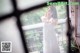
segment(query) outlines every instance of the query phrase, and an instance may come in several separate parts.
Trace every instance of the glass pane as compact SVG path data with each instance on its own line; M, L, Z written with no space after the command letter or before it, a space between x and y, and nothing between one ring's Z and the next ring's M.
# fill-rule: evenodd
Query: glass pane
M12 3L11 5L11 0L0 0L0 16L11 13L13 10Z
M62 53L66 53L67 51L67 47L66 32L66 27L67 29L66 24L66 17L67 19L66 12L66 7L64 6L48 6L46 7L45 7L31 11L27 13L22 14L21 17L22 26L25 36L25 37L27 44L26 45L28 46L29 52L34 53L56 53L57 52Z
M37 0L32 0L34 1L30 0L17 0L19 10L20 9L24 9L32 7L36 5L38 5L48 1L52 1L50 0L39 0L41 1Z
M10 50L10 52L9 51L8 49L10 48L8 47L2 47L4 49L3 51L3 52L0 51L0 53L4 53L6 50L7 52L6 53L26 53L24 51L24 49L21 37L19 30L16 23L17 23L17 21L15 17L11 17L11 18L6 19L2 21L0 21L0 50L1 50L1 42L4 42L2 41L7 42L5 41L13 43L12 44ZM10 45L6 45L4 46L8 46ZM11 50L12 47L12 52ZM4 48L6 48L5 50Z

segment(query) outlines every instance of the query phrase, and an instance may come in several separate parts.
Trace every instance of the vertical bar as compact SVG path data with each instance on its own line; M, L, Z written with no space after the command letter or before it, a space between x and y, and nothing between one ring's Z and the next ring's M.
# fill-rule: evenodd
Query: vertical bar
M71 24L70 16L69 11L69 4L68 6L69 2L68 0L67 1L67 34L68 42L68 46L67 50L68 48L68 53L71 53L71 38L73 30L73 28Z
M23 45L24 49L25 49L25 53L28 53L28 49L27 48L25 39L23 31L21 26L20 17L21 14L19 12L17 8L17 4L16 0L12 0L12 2L14 10L14 14L17 20L17 25L20 32Z

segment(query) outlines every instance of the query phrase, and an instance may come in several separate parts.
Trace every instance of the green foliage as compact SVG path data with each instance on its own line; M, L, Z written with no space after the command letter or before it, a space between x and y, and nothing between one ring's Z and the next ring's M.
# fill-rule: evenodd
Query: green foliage
M61 19L66 18L66 6L64 5L59 5L61 6L56 6L57 14L58 18Z
M30 48L31 49L33 50L30 51L35 51L32 49L32 48L36 49L34 50L42 51L42 37L43 39L42 35L42 31L43 33L42 28L37 28L39 29L28 30L30 31L25 31L26 39L28 43L28 45ZM32 46L33 44L33 47L31 47L29 46Z
M72 53L79 53L79 50L77 45L72 36L71 41L71 49Z
M47 10L47 8L40 8L42 9L37 9L28 13L24 13L21 17L22 17L21 20L23 25L27 25L39 23L41 22L41 18L45 13Z

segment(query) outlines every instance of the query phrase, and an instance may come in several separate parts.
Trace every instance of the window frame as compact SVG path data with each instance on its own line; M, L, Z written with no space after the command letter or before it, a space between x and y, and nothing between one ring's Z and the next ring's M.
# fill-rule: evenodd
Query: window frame
M23 46L25 50L25 53L29 53L27 48L26 43L24 36L23 30L22 29L22 25L20 19L20 15L26 12L28 12L32 10L36 9L47 6L46 3L46 2L42 4L35 6L32 7L24 10L20 10L17 8L17 4L16 0L11 0L14 11L11 13L7 15L1 16L0 17L0 22L4 20L13 16L15 16L17 20L17 24L19 31L21 35ZM71 40L69 35L70 35L72 34L68 34L70 29L69 18L69 5L65 6L68 7L66 9L67 11L67 15L68 19L67 17L68 22L67 20L68 24L68 29L67 33L68 39L68 53L71 53L71 44L70 46L71 41L70 43ZM61 0L59 1L63 1L66 2L64 1L69 2L68 0ZM50 1L53 2L57 2L59 0L55 1Z

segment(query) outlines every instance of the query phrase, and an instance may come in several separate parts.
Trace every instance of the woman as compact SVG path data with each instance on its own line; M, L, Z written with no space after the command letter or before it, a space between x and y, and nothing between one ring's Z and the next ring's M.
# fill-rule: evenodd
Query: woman
M51 6L49 8L48 12L45 15L41 17L42 21L44 23L44 27L43 27L43 53L60 53L57 38L56 37L55 27L57 23L57 19L56 18L57 18L57 15L54 15L56 13L57 14L55 10L56 10L55 7ZM53 15L54 15L54 16ZM55 17L55 18L54 18Z

